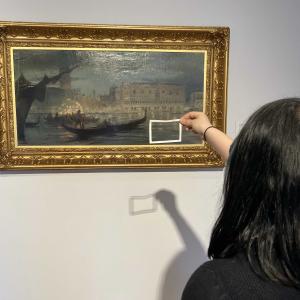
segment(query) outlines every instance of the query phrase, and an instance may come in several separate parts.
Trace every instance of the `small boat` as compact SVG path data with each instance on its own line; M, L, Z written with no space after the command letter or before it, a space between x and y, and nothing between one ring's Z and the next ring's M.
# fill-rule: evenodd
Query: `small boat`
M93 135L112 135L116 133L116 132L120 132L129 131L136 128L139 125L145 122L147 118L147 115L145 111L145 115L144 114L143 118L131 121L126 123L116 124L111 124L106 121L103 122L100 126L84 128L77 128L63 123L62 126L68 131L78 135L79 137L83 139Z
M26 122L25 125L26 128L32 128L36 127L40 125L39 123L41 122L37 121L35 122Z

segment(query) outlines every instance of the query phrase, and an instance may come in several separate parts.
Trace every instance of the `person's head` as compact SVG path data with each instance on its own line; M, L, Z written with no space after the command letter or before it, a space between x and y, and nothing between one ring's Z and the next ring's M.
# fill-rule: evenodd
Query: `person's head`
M249 118L232 145L225 173L224 189L223 194L224 200L222 210L213 230L208 253L209 257L218 258L230 257L240 252L245 253L251 265L257 273L266 275L271 280L300 288L300 98L291 98L276 101L266 104L258 110Z

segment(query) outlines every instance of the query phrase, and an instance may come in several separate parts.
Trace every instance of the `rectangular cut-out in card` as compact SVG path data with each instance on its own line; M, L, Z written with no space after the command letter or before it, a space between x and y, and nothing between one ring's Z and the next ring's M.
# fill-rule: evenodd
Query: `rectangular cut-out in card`
M149 143L152 144L173 143L177 143L182 141L182 125L180 124L179 119L174 119L172 120L150 120L149 123ZM168 136L167 140L166 136Z

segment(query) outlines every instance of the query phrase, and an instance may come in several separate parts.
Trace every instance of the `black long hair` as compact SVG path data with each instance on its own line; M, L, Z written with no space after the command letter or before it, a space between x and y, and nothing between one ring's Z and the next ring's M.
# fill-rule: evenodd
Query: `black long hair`
M245 124L232 145L225 172L225 178L223 190L223 206L219 217L213 229L208 254L212 258L225 258L233 256L241 252L245 254L255 272L274 281L300 289L300 97L279 100L266 104L254 113Z

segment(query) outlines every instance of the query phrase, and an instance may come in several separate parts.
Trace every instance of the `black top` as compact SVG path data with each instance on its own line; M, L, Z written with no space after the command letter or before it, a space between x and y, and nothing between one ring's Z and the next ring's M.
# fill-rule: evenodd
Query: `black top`
M228 300L235 300L239 299L246 300L270 300L289 300L300 299L300 290L294 288L281 285L262 278L255 274L252 270L249 263L243 255L239 255L232 258L222 259L215 259L204 264L196 270L189 280L183 292L182 300L198 300L202 299L207 300L217 299Z

